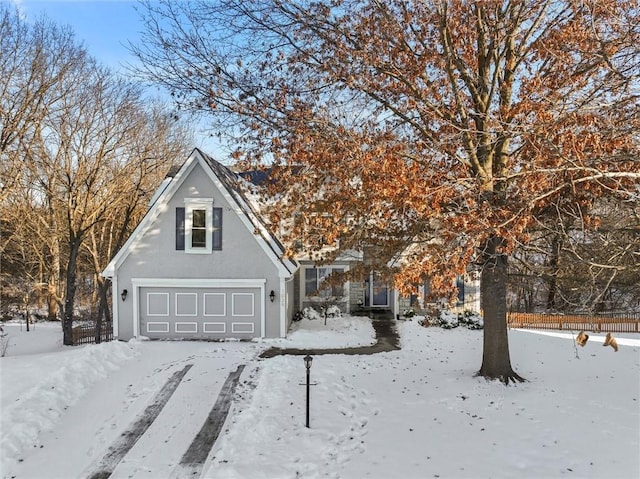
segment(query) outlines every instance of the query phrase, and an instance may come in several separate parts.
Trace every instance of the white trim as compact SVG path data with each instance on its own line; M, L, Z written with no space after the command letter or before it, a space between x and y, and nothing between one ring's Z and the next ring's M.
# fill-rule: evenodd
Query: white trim
M134 338L138 338L140 336L140 332L139 323L140 325L139 316L139 288L135 286L132 280L132 298L133 302L132 307L133 335Z
M298 276L299 289L300 293L298 296L299 304L297 305L298 309L302 310L305 302L316 302L322 299L322 296L307 296L306 291L306 271L310 269L316 269L316 286L319 286L317 270L322 269L329 270L328 274L332 273L334 269L341 269L344 274L350 271L350 265L339 263L330 263L318 267L313 264L302 264L300 267L300 273ZM342 284L343 288L343 293L342 297L346 301L348 313L349 312L350 292L350 282L345 280Z
M264 285L263 283L260 288L260 305L259 303L260 311L260 329L261 327L260 338L264 338L266 334L266 292L265 288L266 284L266 280Z
M264 235L268 237L272 236L266 229L261 222L256 219L255 224L249 219L249 215L255 217L251 209L241 197L236 200L225 186L206 163L207 162L198 154L198 160L206 164L202 167L227 202L230 208L237 216L257 241L262 249L277 267L281 277L288 277L297 269L297 265L294 261L287 260L291 265L291 271L284 265L280 258L269 245ZM238 205L238 201L244 202L244 208ZM256 227L261 231L258 235L256 232ZM285 252L281 251L282 255Z
M112 284L112 321L113 335L114 339L118 339L119 327L119 322L120 306L119 301L121 301L120 294L118 288L118 284L117 277L111 278Z
M286 294L286 287L285 278L280 278L279 285L279 291L280 289L279 298L279 305L280 327L280 337L282 338L286 337L286 318L287 306L286 301L288 298Z
M213 198L184 198L185 210L185 247L184 252L188 254L208 254L212 253L213 237ZM192 247L193 219L193 210L205 210L205 247Z
M369 303L368 307L373 308L388 308L391 306L390 289L389 283L385 281L384 286L386 289L386 304L374 304L374 284L376 272L372 271L369 276L369 287L368 285L369 293Z
M266 279L233 279L211 278L132 278L131 281L134 288L139 287L174 287L178 288L183 287L199 287L203 288L218 287L252 287L257 288L262 286L266 283Z

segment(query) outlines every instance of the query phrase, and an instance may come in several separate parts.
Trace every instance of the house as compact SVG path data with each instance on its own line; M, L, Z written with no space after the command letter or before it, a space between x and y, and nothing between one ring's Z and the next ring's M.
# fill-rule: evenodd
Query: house
M156 339L208 339L272 337L285 337L294 311L294 275L298 269L298 263L285 257L283 246L266 228L240 187L238 176L196 148L174 175L166 179L154 197L147 213L125 244L101 274L112 280L114 327L114 335L122 340L143 336Z
M367 263L367 255L373 252L344 251L332 264L319 266L310 257L286 258L284 246L270 231L246 188L249 179L255 182L265 181L256 175L239 175L196 148L175 173L170 173L151 200L149 210L127 241L101 274L112 280L114 336L121 340L142 336L157 339L243 339L285 337L295 313L307 307L320 308L335 304L345 313L362 314L372 310L382 310L395 318L411 304L410 298L402 298L375 272L368 273L363 281L347 281L331 285L325 280L333 273L345 272Z

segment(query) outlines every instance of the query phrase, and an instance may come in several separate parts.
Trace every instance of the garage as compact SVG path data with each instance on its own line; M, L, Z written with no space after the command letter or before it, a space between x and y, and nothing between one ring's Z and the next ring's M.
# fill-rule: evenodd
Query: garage
M153 339L222 339L226 338L249 339L263 336L263 299L264 289L261 285L251 286L229 284L212 287L204 286L178 285L162 286L142 285L137 288L139 334Z

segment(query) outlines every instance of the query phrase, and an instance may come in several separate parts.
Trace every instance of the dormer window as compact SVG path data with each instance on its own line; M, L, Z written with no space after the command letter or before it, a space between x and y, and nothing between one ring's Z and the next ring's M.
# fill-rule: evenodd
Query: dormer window
M187 253L196 254L205 254L210 253L214 250L222 250L222 208L213 208L213 198L185 198L185 208L176 208L176 249L183 250Z

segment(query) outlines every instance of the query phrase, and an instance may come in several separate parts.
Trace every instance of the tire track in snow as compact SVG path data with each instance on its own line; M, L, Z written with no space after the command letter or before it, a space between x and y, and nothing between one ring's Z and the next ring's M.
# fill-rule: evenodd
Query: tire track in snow
M202 427L182 457L179 464L172 474L171 478L192 477L198 477L201 473L208 456L226 420L230 407L233 395L245 365L239 365L236 371L229 374L221 390L215 403Z
M188 364L181 370L177 371L170 377L156 396L152 404L147 407L142 414L133 424L129 429L122 433L119 439L115 443L110 446L108 451L95 468L88 469L95 471L85 475L90 479L105 479L109 478L119 463L140 438L144 434L160 413L177 388L184 377L194 364Z

